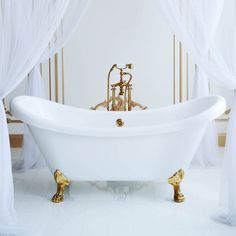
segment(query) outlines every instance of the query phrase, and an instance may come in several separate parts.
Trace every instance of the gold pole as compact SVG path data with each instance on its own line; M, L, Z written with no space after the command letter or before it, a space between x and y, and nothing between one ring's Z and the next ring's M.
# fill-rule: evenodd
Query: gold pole
M179 102L182 102L183 101L182 92L182 83L183 85L182 76L182 44L183 43L179 42Z
M188 66L189 62L188 53L186 53L186 90L187 96L186 94L187 97L187 101L189 98L189 70Z
M51 101L52 99L52 95L51 91L52 83L51 78L52 80L51 76L52 78L51 69L51 58L49 58L49 97Z
M112 87L112 109L113 111L116 110L115 107L115 92L116 88L114 87Z
M58 54L56 53L54 57L55 61L55 101L58 102L59 101L58 96Z
M176 79L175 75L176 71L175 62L175 40L176 42L175 37L175 35L173 35L173 104L177 103L176 102L175 98L176 96L175 90L176 86Z
M64 48L62 48L62 102L64 105L65 101L65 84L64 79L65 81L64 70Z

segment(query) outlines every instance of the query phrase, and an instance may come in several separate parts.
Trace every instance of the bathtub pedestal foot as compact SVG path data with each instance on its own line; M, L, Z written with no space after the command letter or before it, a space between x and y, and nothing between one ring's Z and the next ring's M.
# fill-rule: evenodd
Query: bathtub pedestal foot
M59 203L63 201L65 187L69 185L70 183L70 181L58 170L57 169L54 173L54 177L55 181L57 184L57 191L52 198L52 202L57 203Z
M172 185L174 189L174 201L178 203L184 202L185 198L183 194L181 192L180 188L180 184L184 177L184 171L181 169L178 171L172 176L168 179L168 183Z

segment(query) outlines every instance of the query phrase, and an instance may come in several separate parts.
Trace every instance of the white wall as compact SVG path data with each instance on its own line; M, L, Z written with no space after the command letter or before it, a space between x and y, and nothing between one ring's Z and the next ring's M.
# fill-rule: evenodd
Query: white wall
M155 9L155 0L119 0L93 0L77 31L65 48L65 76L66 80L65 87L65 102L70 105L87 108L105 99L106 95L106 85L107 73L112 64L119 63L133 63L135 67L133 71L134 78L133 83L134 100L142 103L150 107L158 107L168 105L172 103L172 79L173 75L172 66L172 34Z

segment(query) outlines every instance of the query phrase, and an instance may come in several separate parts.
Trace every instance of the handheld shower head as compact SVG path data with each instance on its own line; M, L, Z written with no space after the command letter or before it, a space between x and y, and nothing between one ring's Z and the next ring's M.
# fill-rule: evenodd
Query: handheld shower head
M120 70L123 70L128 68L129 69L133 69L134 68L133 64L116 64L116 68Z

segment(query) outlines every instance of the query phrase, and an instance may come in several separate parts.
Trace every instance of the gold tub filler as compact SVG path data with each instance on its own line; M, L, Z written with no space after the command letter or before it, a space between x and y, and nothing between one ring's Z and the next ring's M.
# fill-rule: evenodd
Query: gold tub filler
M137 107L143 110L147 109L147 107L140 104L132 100L132 86L131 82L133 78L131 73L127 71L133 69L133 65L132 64L120 65L114 64L109 71L107 81L107 99L93 107L89 109L96 110L101 107L106 108L108 112L109 111L130 111L134 108ZM119 70L120 77L118 82L110 85L111 76L111 72L115 69ZM126 77L129 79L125 80L125 78ZM110 92L111 90L111 94L110 96Z

